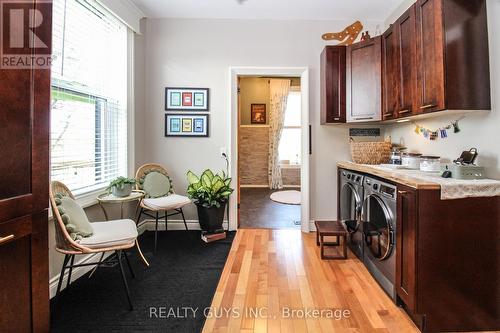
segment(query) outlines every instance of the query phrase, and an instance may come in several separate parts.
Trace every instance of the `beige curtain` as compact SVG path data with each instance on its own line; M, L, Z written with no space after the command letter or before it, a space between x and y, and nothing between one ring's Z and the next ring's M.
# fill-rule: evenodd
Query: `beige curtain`
M280 143L281 136L284 123L284 118L290 86L290 80L276 79L270 79L270 100L269 139L269 161L268 165L269 171L268 175L269 187L272 189L279 189L283 188L278 148Z

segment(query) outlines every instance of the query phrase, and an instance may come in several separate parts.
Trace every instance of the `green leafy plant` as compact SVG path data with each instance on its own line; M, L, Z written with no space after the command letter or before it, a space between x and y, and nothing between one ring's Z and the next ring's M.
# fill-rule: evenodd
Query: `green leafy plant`
M126 177L120 176L111 181L108 187L107 186L107 191L110 192L114 186L115 188L121 189L126 185L134 185L136 184L136 180L132 178L128 178Z
M189 184L187 191L189 198L194 199L196 203L208 208L213 207L220 207L222 203L226 203L233 190L230 186L231 180L222 170L222 174L214 174L211 170L207 169L199 177L189 170L186 176Z

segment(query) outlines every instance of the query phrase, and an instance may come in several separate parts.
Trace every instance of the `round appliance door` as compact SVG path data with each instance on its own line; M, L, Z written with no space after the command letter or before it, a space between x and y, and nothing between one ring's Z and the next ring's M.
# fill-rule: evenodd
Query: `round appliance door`
M361 199L353 184L347 183L342 186L340 194L340 218L345 224L348 232L353 233L357 231L359 227L359 215L361 208Z
M362 215L363 225L363 230L365 242L365 247L375 259L383 260L389 257L393 249L394 243L394 238L393 217L387 206L379 196L374 194L371 194L365 198Z

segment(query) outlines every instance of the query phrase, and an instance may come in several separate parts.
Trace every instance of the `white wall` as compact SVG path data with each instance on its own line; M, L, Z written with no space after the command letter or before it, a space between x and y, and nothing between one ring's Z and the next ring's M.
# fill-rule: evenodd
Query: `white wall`
M311 219L328 219L336 217L336 162L350 158L347 126L319 126L319 76L320 54L326 43L321 38L322 33L340 31L352 22L346 21L327 22L323 21L212 20L198 19L147 19L146 36L146 101L144 113L145 125L144 132L136 134L143 137L144 161L161 163L168 167L173 177L177 193L185 193L186 184L185 175L188 170L199 172L206 168L218 170L225 167L224 161L219 157L220 147L228 147L227 136L228 126L227 111L229 96L228 70L230 66L287 67L310 67L310 122L313 127L313 154L310 161ZM210 138L164 138L164 89L169 86L210 87ZM376 22L364 22L366 29L373 33ZM196 219L196 214L193 206L188 213L188 219Z
M500 40L497 35L500 30L500 0L487 0L490 57L490 68L492 101L492 111L480 114L468 114L465 119L460 122L461 132L455 134L451 133L447 139L434 141L430 141L415 133L413 124L405 124L393 125L387 129L394 142L402 142L411 150L440 156L449 161L458 157L463 150L467 150L472 147L476 147L479 151L478 164L485 166L488 177L500 179L500 162L499 158L500 152ZM434 129L458 118L460 116L444 116L430 120L418 121L419 124L430 129ZM387 23L392 22L409 6L400 6L400 11L393 14Z

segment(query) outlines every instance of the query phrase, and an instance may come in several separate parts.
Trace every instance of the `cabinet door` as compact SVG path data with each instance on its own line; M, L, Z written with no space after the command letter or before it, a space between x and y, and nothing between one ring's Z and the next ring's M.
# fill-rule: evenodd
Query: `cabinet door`
M417 192L413 189L403 186L398 186L397 206L396 255L397 260L396 269L396 292L410 310L415 311L416 287L416 260L417 212L416 208L417 202Z
M417 27L416 31L417 41L417 106L421 112L431 112L445 109L445 77L444 54L444 45L443 41L444 37L442 7L442 0L418 0L416 4L416 19Z
M346 51L347 81L347 122L372 121L381 120L381 111L382 109L381 94L382 87L381 36L379 36L368 40L348 46Z
M393 25L382 35L382 60L383 68L382 66L383 74L383 94L382 98L383 102L382 117L383 120L389 120L397 118L399 109L398 104L399 89L397 53L397 37Z
M3 55L8 55L6 61L3 57L0 72L0 151L2 155L0 164L0 332L47 332L49 328L48 252L47 235L48 224L47 219L49 172L50 69L46 66L40 69L34 65L49 64L52 28L51 22L52 6L51 1L28 0L2 3L0 22L5 17L16 20L4 26ZM32 17L36 17L36 27L29 27ZM8 59L16 59L9 65ZM16 45L12 50L9 45ZM14 33L8 29L16 29Z
M346 119L346 105L345 101L346 95L346 50L345 46L326 46L321 55L321 69L320 73L321 79L321 124L334 123L345 123Z
M49 131L50 93L50 69L27 68L15 67L6 68L2 66L0 70L0 150L2 157L0 164L0 222L43 210L48 207ZM27 37L29 32L37 38L25 38L24 48L18 48L17 52L26 52L35 59L39 54L39 49L42 57L50 55L51 35L51 3L38 1L23 1L19 3L2 4L3 15L10 10L18 16L23 15L25 23L32 11L40 11L43 15L42 23L35 28L28 28L24 32ZM36 41L46 44L46 48L35 48L32 44Z
M415 34L416 25L415 18L415 5L412 5L398 20L395 24L395 28L398 39L398 48L397 52L398 62L398 73L397 77L399 90L398 91L399 96L398 101L398 116L401 117L413 115L420 113L420 106L415 107L417 86L416 63L416 47L415 43L416 39Z

